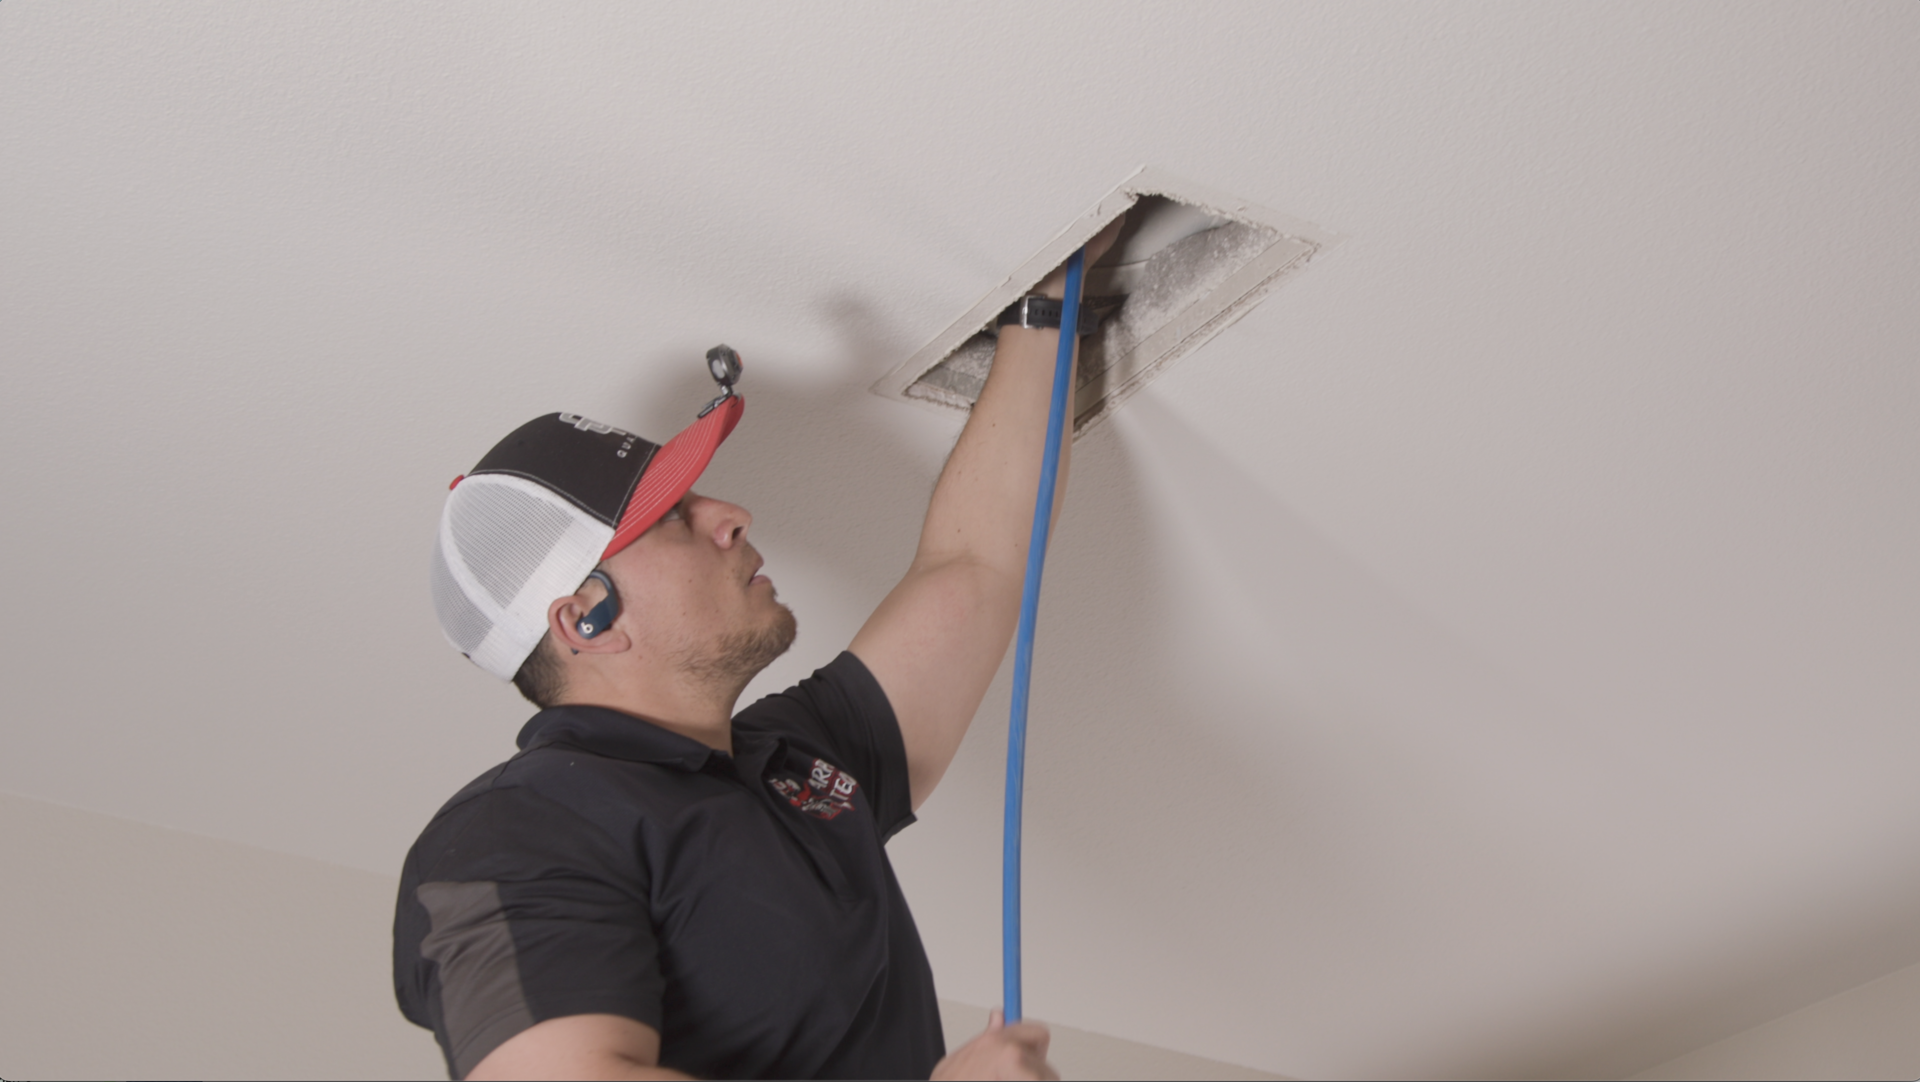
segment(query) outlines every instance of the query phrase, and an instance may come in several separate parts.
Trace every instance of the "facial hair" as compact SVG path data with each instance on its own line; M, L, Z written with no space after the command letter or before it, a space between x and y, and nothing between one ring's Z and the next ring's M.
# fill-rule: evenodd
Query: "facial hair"
M729 688L736 694L756 675L789 649L797 636L797 622L790 608L776 603L776 613L761 627L729 633L703 649L690 647L681 652L679 659L681 670L701 682L717 688Z

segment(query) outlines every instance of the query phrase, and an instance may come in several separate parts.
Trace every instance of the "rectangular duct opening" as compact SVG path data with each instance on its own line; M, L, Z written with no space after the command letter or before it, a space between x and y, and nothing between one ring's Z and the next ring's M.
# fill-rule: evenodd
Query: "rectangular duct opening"
M1121 235L1107 255L1086 273L1086 298L1124 298L1117 312L1083 342L1074 410L1076 436L1087 430L1162 371L1249 312L1270 291L1339 238L1323 229L1145 168L1103 198L934 339L871 388L880 395L944 408L969 409L979 394L993 360L993 319L1122 212L1130 215Z

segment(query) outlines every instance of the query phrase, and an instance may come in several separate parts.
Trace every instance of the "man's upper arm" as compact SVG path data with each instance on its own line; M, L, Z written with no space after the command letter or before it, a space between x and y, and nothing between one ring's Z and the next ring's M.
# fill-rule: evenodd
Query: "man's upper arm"
M891 702L907 753L912 805L917 810L943 776L1001 660L1018 617L1019 582L994 569L964 558L924 563L919 560L870 617L849 648L865 664Z
M547 1020L578 1015L615 1015L657 1026L664 987L640 869L614 836L577 817L557 802L519 786L488 792L437 818L408 860L395 926L396 986L409 1017L434 1027L456 1077L471 1072L494 1051ZM547 765L521 760L525 773Z

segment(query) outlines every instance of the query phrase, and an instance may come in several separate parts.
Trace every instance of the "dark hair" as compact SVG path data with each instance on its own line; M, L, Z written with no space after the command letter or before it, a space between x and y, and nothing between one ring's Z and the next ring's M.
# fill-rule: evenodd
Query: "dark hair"
M523 696L537 707L545 709L556 704L564 688L564 676L563 667L549 630L543 637L515 674L512 681Z

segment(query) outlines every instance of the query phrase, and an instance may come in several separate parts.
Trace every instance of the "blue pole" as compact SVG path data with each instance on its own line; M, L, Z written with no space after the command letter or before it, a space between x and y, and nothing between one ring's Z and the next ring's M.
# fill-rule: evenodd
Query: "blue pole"
M1068 262L1059 341L1043 460L1036 500L1015 649L1007 763L1003 865L1003 966L1005 1019L1009 1024L1022 1019L1020 906L1021 900L1021 836L1025 741L1034 636L1041 583L1055 497L1057 475L1071 387L1070 382L1084 266L1084 249L1076 250Z

